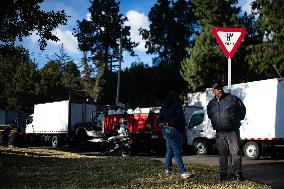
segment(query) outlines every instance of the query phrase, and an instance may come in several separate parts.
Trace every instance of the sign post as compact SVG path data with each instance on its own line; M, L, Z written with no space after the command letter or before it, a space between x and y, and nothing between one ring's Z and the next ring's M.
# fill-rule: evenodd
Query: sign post
M228 88L230 91L231 85L231 59L235 53L237 49L245 35L246 31L246 29L244 28L223 28L215 27L211 29L211 30L218 43L225 55L228 59Z

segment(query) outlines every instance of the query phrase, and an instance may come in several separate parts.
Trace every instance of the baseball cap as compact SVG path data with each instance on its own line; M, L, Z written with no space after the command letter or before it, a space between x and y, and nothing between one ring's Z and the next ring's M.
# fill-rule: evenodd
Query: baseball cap
M212 85L212 89L222 89L223 87L223 85L221 83L217 82Z

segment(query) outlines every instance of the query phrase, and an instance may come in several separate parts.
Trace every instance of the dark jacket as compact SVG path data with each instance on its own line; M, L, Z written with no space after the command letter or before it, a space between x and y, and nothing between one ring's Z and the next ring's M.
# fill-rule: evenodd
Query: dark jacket
M158 122L161 123L168 123L168 125L177 129L178 131L183 132L185 131L185 121L182 104L177 101L174 102L166 101L162 107L161 108L159 117Z
M211 121L214 130L219 131L231 131L240 127L241 124L240 121L243 120L246 114L246 109L242 101L237 97L233 95L226 93L221 97L222 98L218 101L215 96L215 98L210 101L207 106L207 112L208 116Z

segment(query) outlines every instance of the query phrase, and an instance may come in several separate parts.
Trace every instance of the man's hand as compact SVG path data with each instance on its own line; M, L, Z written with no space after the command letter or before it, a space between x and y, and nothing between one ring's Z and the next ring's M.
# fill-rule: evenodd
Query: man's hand
M163 123L159 123L159 127L168 127L168 123L162 122Z

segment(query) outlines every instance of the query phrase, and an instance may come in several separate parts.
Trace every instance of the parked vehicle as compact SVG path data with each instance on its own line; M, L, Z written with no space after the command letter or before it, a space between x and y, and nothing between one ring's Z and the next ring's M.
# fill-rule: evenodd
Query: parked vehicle
M36 141L39 141L37 140L49 142L54 147L67 143L75 142L80 144L84 144L88 141L99 135L102 135L101 131L97 131L95 122L93 122L96 112L96 107L94 104L78 102L68 101L63 101L40 104L36 104L34 107L34 112L27 121L26 129L25 131L29 140Z
M272 156L276 155L280 147L284 147L284 99L284 78L277 78L275 79L270 79L232 85L230 91L233 94L239 97L245 104L247 113L245 118L242 122L240 129L241 145L245 156L250 159L256 159L263 155L267 155ZM204 92L198 93L192 93L188 95L188 100L190 105L196 105L200 106L200 109L193 112L188 122L187 139L188 146L193 144L196 150L197 154L206 154L215 142L215 133L207 116L206 109L207 104L213 97L212 93L209 89ZM223 90L228 91L226 87Z
M10 137L12 134L16 133L17 129L17 127L13 125L9 125L5 124L6 125L0 125L0 145L2 145L7 147L9 144Z
M233 94L237 96L244 102L247 111L245 119L241 122L242 124L240 128L241 145L244 155L250 159L256 159L263 155L276 156L280 147L284 147L284 129L283 125L284 121L284 78L271 79L251 82L232 85L230 91ZM115 121L121 122L122 118L127 118L129 131L131 133L133 142L133 152L149 152L163 149L164 141L159 125L158 127L157 119L159 115L160 107L153 107L149 108L140 108L124 110L119 109L115 110L110 110L100 113L100 126L103 134L111 133ZM184 111L186 122L186 148L193 147L197 154L205 154L214 149L216 132L212 127L210 121L207 116L206 109L207 103L214 97L210 88L204 92L192 93L188 94L188 105L184 106ZM102 139L96 138L93 140L102 141ZM223 90L228 91L226 87Z
M132 136L125 136L117 138L115 137L110 137L105 139L102 143L101 150L103 155L116 155L129 156L133 154L132 149L133 151L133 141L131 137Z
M123 119L127 120L128 131L131 138L132 148L131 153L150 153L158 151L165 148L161 148L164 142L161 132L161 128L157 125L157 119L159 112L159 108L155 107L147 108L136 108L135 110L116 107L114 108L107 108L103 111L99 111L96 116L95 120L101 128L102 133L105 137L100 138L98 137L91 140L93 142L105 143L105 138L109 137L114 136L115 124L116 122L121 124Z

